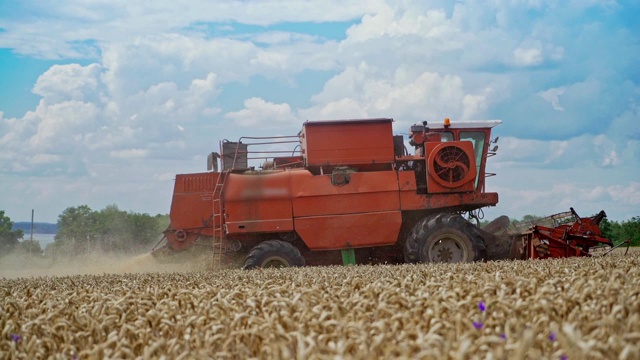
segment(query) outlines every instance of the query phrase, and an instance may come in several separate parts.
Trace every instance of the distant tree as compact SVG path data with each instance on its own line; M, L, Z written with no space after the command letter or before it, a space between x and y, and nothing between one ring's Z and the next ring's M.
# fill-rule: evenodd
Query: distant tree
M162 232L169 224L168 215L158 215L154 216L123 211L119 209L117 205L112 204L99 211L94 211L85 205L67 208L58 218L58 230L54 244L47 246L46 254L60 254L64 253L74 255L96 250L108 252L136 252L148 250L154 243L160 239Z
M630 220L619 222L615 221L611 221L606 218L604 218L600 224L600 227L603 233L603 236L612 240L614 244L618 244L629 239L631 240L631 246L640 246L640 216L630 218Z
M605 216L601 222L599 226L602 232L603 236L612 240L613 242L614 236L614 228L620 226L618 222L608 220Z
M147 214L130 214L129 220L130 220L129 229L133 248L140 249L148 248L155 241L157 241L161 233L164 228L160 225L161 220L157 216L153 217Z
M9 217L5 215L5 211L0 209L0 256L4 255L15 249L15 247L19 244L19 240L23 238L23 231L19 229L13 231L13 223Z
M35 240L36 239L32 240L28 239L23 241L19 243L19 248L22 252L34 255L39 255L42 253L42 249L39 241Z
M631 219L626 221L622 221L618 226L613 226L613 230L611 235L611 239L616 243L618 243L630 239L631 241L631 246L640 246L640 217L636 216Z
M95 237L97 224L96 217L91 208L86 205L82 205L77 207L70 207L66 209L58 216L58 231L55 237L56 247L57 252L65 252L69 255L75 255L88 252L91 246L91 243L95 241Z
M127 245L126 243L129 236L129 214L125 211L121 211L114 203L99 211L94 213L96 224L95 231L96 245L100 246L101 250L111 252L127 251Z

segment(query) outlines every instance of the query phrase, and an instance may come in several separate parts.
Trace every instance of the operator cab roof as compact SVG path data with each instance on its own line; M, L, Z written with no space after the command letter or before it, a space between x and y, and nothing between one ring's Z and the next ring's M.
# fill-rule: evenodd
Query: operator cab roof
M460 128L492 128L502 123L502 120L473 120L469 121L451 121L450 126L445 126L443 121L434 121L428 122L427 126L431 129ZM303 126L316 125L326 125L364 123L389 123L395 121L391 118L371 118L369 119L354 119L332 120L319 120L307 121L303 123ZM415 125L422 125L418 123Z
M430 129L444 129L449 128L449 129L472 128L492 128L502 123L502 120L485 120L463 121L456 121L452 120L449 126L445 126L443 122L438 122L434 121L432 122L428 122L427 127ZM421 124L415 124L418 125L423 125Z

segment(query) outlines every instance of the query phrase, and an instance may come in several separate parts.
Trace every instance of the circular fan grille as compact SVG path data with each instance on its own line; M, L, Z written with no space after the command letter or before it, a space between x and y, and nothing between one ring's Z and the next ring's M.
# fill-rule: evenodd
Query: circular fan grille
M446 146L439 149L439 150L433 159L433 165L434 174L442 181L443 185L453 186L457 186L460 181L464 180L469 172L470 166L470 158L464 150L456 146Z

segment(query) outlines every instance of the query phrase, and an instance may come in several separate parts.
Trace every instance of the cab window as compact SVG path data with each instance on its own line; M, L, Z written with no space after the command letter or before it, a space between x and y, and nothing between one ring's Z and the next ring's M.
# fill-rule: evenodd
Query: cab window
M442 132L441 135L441 141L444 142L452 141L454 140L454 136L452 132Z
M481 163L484 149L485 141L485 132L470 131L468 132L460 132L460 141L471 141L473 145L475 156L477 175L475 181L475 186L477 189L478 182L479 180Z

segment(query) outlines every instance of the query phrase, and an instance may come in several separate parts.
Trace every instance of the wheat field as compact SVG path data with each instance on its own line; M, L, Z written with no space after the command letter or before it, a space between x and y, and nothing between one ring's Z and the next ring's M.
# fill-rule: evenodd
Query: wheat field
M267 358L330 359L416 358L453 359L640 359L640 251L628 255L536 261L509 261L451 265L439 264L291 268L247 271L235 270L189 272L185 271L21 277L0 279L0 358L39 359L165 358L170 359L210 358L231 359Z

